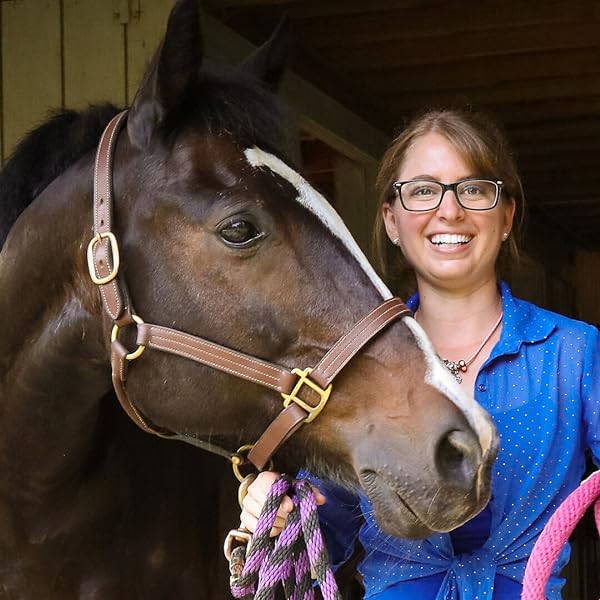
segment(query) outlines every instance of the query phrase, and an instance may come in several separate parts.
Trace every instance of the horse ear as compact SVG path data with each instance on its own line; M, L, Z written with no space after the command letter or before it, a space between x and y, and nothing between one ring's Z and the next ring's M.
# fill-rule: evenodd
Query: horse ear
M284 15L269 39L252 53L241 65L242 70L250 73L265 84L268 88L275 92L279 86L287 65L293 43L292 35L290 29L290 21L288 16Z
M189 90L198 82L203 53L201 32L199 0L178 0L170 13L165 35L148 68L136 95L129 113L127 126L130 139L135 146L144 147L148 144L156 128L172 110L181 104Z

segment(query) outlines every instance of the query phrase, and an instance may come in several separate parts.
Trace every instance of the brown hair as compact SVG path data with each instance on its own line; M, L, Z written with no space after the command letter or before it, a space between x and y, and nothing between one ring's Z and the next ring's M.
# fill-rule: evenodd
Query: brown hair
M524 215L524 195L522 185L510 147L504 134L496 123L483 113L461 109L438 109L427 111L413 119L390 144L381 161L376 183L378 205L373 236L373 246L376 263L392 288L405 287L401 292L407 293L406 285L414 287L414 281L406 282L412 271L402 256L400 250L389 241L383 221L382 207L385 202L393 204L396 198L392 186L403 163L415 140L431 132L443 135L453 146L465 162L481 177L498 178L504 182L502 200L514 199L516 208L512 230L507 242L502 245L496 268L500 275L513 263L519 262L519 241Z

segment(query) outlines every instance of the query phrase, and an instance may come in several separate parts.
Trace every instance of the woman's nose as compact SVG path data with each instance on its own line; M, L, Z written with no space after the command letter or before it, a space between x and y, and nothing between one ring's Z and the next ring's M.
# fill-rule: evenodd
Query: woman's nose
M450 220L461 219L464 215L464 208L459 203L456 195L453 190L446 190L442 197L440 205L438 206L437 213L440 218L444 218Z

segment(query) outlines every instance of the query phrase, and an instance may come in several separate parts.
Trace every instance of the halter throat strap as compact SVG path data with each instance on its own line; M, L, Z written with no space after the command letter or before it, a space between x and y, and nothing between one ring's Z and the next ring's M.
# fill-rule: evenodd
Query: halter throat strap
M231 459L237 455L207 442L150 426L129 399L125 388L128 366L148 348L180 356L269 388L282 395L284 408L267 428L251 449L248 458L259 470L263 469L277 449L305 422L311 422L325 407L332 389L332 383L336 376L362 347L391 323L413 313L397 298L391 298L374 309L338 340L313 369L289 369L228 348L202 338L174 329L144 322L133 310L123 279L119 272L120 260L117 238L112 231L113 215L112 166L113 155L118 135L126 120L126 110L114 117L104 131L97 150L94 181L94 235L88 246L88 264L90 276L99 288L104 310L113 323L111 342L112 382L121 405L133 421L145 431L163 437L182 440ZM119 340L118 335L120 328L137 326L137 349L131 353ZM315 404L302 399L304 385L317 394L319 401Z

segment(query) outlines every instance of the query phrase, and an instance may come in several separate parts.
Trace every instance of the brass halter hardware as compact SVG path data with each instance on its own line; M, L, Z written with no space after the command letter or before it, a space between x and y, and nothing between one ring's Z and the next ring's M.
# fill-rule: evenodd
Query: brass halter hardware
M283 393L281 394L284 399L283 405L286 409L293 401L309 414L303 422L309 423L317 417L326 405L332 390L332 383L324 390L308 377L313 369L309 367L303 370L295 368L291 371L299 377L299 378L291 392L288 394ZM320 402L314 407L300 399L297 395L304 384L306 385L320 396Z
M87 260L89 273L92 280L96 285L104 285L115 279L118 273L120 265L120 258L118 244L115 236L111 231L97 233L90 241L87 248ZM110 273L103 277L97 277L94 260L94 248L97 243L101 243L104 239L108 239L110 245L113 265Z
M136 350L130 353L126 354L124 358L129 361L132 361L136 359L141 356L145 349L145 345L139 344ZM113 326L111 333L111 343L115 342L118 338L119 326L115 323ZM135 323L139 324L143 324L145 322L136 314L131 314L131 317Z

